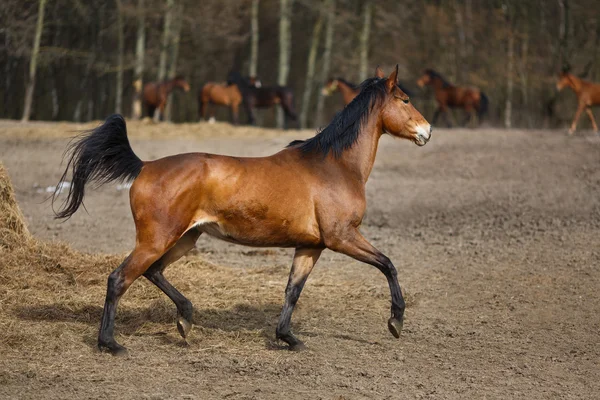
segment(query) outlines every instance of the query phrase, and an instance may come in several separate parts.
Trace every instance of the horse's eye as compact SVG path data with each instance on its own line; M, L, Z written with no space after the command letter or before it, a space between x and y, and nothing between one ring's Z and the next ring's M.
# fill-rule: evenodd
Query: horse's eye
M409 99L408 98L406 99L402 99L402 101L406 104L410 103L409 102Z

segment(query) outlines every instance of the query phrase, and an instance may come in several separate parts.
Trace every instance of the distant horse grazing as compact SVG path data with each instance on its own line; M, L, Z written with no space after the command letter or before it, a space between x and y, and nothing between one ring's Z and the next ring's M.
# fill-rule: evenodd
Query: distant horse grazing
M448 117L448 108L463 108L466 112L466 117L463 126L471 122L476 112L479 122L487 111L488 103L488 99L486 95L477 88L465 87L458 87L449 83L439 74L431 69L426 69L417 82L420 87L427 85L433 86L438 107L435 112L431 124L435 124L440 113L444 113L444 116L449 127L453 126Z
M373 167L380 137L385 133L412 141L421 147L430 140L431 127L396 84L397 69L387 78L370 78L361 84L361 92L330 124L311 139L294 142L272 156L247 158L199 153L180 154L152 161L142 161L134 154L128 141L125 120L119 115L110 116L104 124L85 134L71 145L69 160L60 182L66 181L68 172L72 172L72 185L58 218L70 218L83 203L85 186L90 180L100 184L112 181L133 180L130 192L131 207L136 228L135 248L109 276L106 297L98 339L98 347L117 355L126 351L114 338L115 316L119 300L135 280L143 275L165 293L177 305L179 333L185 338L192 327L192 304L162 275L165 268L188 252L202 233L233 243L250 246L295 248L295 254L285 294L285 301L276 330L276 337L289 345L291 350L301 350L305 345L291 333L290 325L292 313L304 285L322 251L328 248L374 266L385 275L391 294L391 316L388 321L388 329L397 339L401 332L405 307L395 268L391 261L364 238L359 230L366 206L365 185Z
M282 107L285 115L285 122L286 128L288 120L297 121L297 116L294 107L294 94L291 88L283 86L261 87L254 87L249 81L245 79L237 72L231 72L228 77L228 84L235 84L239 88L242 95L244 106L248 115L249 123L254 126L255 122L254 108L262 108L271 107L278 104Z
M232 84L209 82L203 86L199 96L200 114L201 118L206 120L208 104L225 106L230 107L232 116L232 123L236 125L239 123L239 106L243 100L241 92L236 84ZM255 87L261 87L261 81L256 77L248 77L248 85ZM211 119L214 119L214 107L211 108Z
M161 120L164 116L164 112L169 94L176 88L181 88L186 92L190 91L190 87L183 77L178 76L170 80L167 80L161 83L151 82L145 84L143 90L143 101L149 116L152 118L157 107L159 110Z
M578 107L568 133L571 135L576 131L577 123L584 108L591 121L594 131L598 134L598 127L592 112L591 107L595 105L600 105L600 84L583 80L572 74L567 70L563 70L559 75L559 79L556 86L560 92L565 86L569 86L575 93L578 99Z
M336 78L332 78L328 80L322 89L322 94L326 96L330 96L337 90L341 93L345 105L349 104L360 92L360 87L351 83L340 77ZM399 83L398 82L398 87L406 94L411 97L411 92L407 90L404 86Z

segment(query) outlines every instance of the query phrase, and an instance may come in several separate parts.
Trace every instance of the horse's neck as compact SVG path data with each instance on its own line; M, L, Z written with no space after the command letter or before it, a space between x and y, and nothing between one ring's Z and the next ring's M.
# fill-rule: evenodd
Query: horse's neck
M379 140L382 134L382 129L378 111L374 112L362 125L357 141L350 149L345 150L339 160L341 163L355 175L356 179L363 183L366 183L370 175L375 161Z
M174 80L168 80L170 81L165 81L162 85L163 89L167 95L172 91L173 91L175 84Z
M342 81L338 81L338 87L342 95L348 104L357 94L358 94L356 90L349 85Z
M434 89L438 90L442 90L446 86L444 82L443 82L441 78L435 78L433 81L433 83ZM449 87L452 86L448 84L447 86Z
M581 92L584 85L584 81L577 77L573 75L569 75L569 85L576 94L578 94Z

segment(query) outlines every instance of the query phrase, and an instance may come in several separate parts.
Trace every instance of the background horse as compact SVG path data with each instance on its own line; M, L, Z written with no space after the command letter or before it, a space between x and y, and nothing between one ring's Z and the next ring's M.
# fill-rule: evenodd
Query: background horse
M114 338L114 321L119 300L134 281L143 275L164 292L177 306L179 332L185 339L192 326L192 303L166 280L163 274L165 268L189 251L203 232L229 242L250 246L295 248L295 252L282 310L276 330L276 337L289 345L292 350L302 349L305 345L292 334L290 327L292 312L309 275L324 249L328 248L374 266L386 276L391 295L391 313L387 328L398 339L402 328L405 304L397 278L397 270L390 260L363 237L359 229L366 207L365 185L372 170L380 137L385 133L410 140L421 147L430 140L431 127L396 84L398 68L387 78L372 78L363 82L361 92L351 104L335 116L330 124L311 139L292 142L289 146L272 156L247 158L199 153L187 153L144 162L135 155L129 143L124 119L119 115L112 115L101 125L72 144L69 160L61 182L72 172L72 180L67 199L57 218L69 218L82 205L86 183L93 181L99 184L117 180L133 180L130 192L131 208L136 228L136 242L134 250L108 278L107 291L97 346L116 354L126 351Z
M176 88L181 88L186 92L190 91L190 87L183 77L178 76L170 80L167 80L161 83L155 82L150 82L145 84L143 90L143 100L149 116L152 118L157 107L159 111L159 117L162 121L164 117L164 112L169 94Z
M228 84L235 84L239 88L242 95L244 106L248 114L249 124L254 125L256 120L254 113L254 108L264 108L271 107L278 104L282 107L285 115L285 127L287 127L288 120L297 121L297 115L294 108L294 94L292 89L284 86L260 87L255 87L237 72L231 72L228 76Z
M598 134L598 127L592 112L591 107L595 105L600 105L600 84L586 81L570 73L568 68L559 73L559 79L556 85L558 92L568 85L576 94L578 101L578 107L568 133L572 135L576 129L578 121L584 109L585 110L591 121L594 131Z
M480 124L482 118L487 111L488 103L488 99L486 95L477 88L465 87L458 87L451 84L447 81L439 74L431 69L426 69L421 77L417 80L417 84L421 87L430 85L434 88L435 96L438 106L435 112L431 123L435 125L440 113L444 113L444 116L449 127L453 126L448 117L448 108L463 108L466 112L466 116L463 126L471 122L476 112Z
M358 94L360 91L360 87L347 81L341 77L333 78L328 80L322 89L322 95L329 96L337 90L341 93L345 105L349 104ZM398 87L406 94L410 97L413 94L398 82Z
M236 125L239 123L239 106L243 100L241 92L236 84L219 83L213 82L207 82L202 88L199 98L200 111L199 111L201 118L206 120L207 109L209 104L213 105L210 118L214 120L214 105L218 105L230 107L232 118L232 123ZM247 79L249 85L255 87L262 87L260 80L256 77L250 77Z

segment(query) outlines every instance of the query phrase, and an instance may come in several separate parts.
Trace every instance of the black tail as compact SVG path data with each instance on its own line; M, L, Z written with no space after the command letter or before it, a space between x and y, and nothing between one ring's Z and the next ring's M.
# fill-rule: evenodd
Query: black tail
M488 97L482 92L480 92L480 101L479 106L477 110L478 119L481 120L488 110Z
M67 178L67 174L71 171L72 179L67 198L62 205L62 210L56 213L56 218L63 219L68 219L75 213L82 204L85 192L85 184L94 180L98 186L113 181L123 181L136 179L141 170L144 163L134 154L127 137L126 124L124 119L121 115L115 114L106 119L103 124L92 130L83 133L74 139L65 152L65 156L69 156L67 166L60 180L52 197L53 204Z

